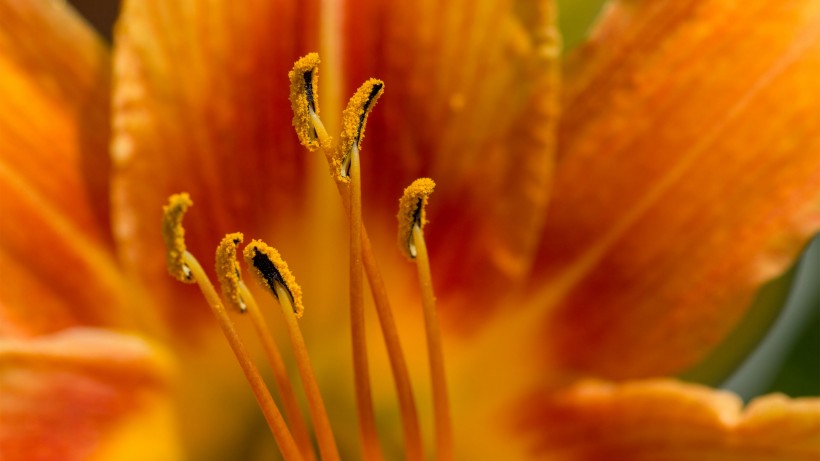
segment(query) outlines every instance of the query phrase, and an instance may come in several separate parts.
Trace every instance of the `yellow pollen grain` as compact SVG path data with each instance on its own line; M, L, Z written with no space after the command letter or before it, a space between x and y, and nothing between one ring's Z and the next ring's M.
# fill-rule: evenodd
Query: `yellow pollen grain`
M432 194L435 184L433 180L429 178L419 178L412 182L405 190L399 202L399 211L397 215L398 223L398 244L403 254L410 259L415 259L416 255L412 232L413 228L417 223L422 230L427 221L426 216L426 208L429 196Z
M239 265L236 259L236 251L237 247L243 240L243 233L236 232L225 236L217 247L215 269L220 285L223 296L237 311L244 313L247 307L240 294L240 285L241 278Z
M281 284L290 296L296 318L300 318L303 314L302 291L289 269L287 264L281 257L277 250L260 240L254 240L246 246L243 252L244 257L255 279L262 287L266 288L278 299L275 283Z
M317 116L319 115L318 86L318 66L320 62L318 53L310 53L296 61L288 75L290 82L290 100L294 116L292 122L301 144L311 151L315 150L320 147L324 149L330 149L330 139L326 137L321 144L314 127L311 111Z
M185 283L195 283L190 270L183 259L186 252L185 237L185 231L182 225L183 216L187 210L193 203L188 193L180 193L169 196L168 204L163 207L162 234L167 250L167 266L169 274L176 279Z
M363 139L368 116L384 91L384 83L380 80L372 78L361 85L349 101L342 115L342 130L339 143L335 155L331 160L331 173L337 181L345 183L350 181L346 170L349 166L349 160L353 147L360 148Z

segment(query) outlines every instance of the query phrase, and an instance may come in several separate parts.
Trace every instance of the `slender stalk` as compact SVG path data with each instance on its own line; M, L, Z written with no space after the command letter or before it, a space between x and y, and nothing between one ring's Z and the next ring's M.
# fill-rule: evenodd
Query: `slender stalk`
M413 225L413 238L416 249L416 263L421 292L431 380L433 396L435 433L436 460L449 461L453 459L453 444L452 427L446 381L442 342L440 330L436 314L436 306L428 255L422 229L417 225Z
M281 397L285 413L303 457L307 461L315 461L315 455L308 427L299 407L293 387L290 381L284 361L261 311L253 296L244 283L240 281L239 288L242 299L246 304L251 321L264 348L268 361L273 373L274 381L277 391Z
M423 461L423 447L418 416L407 366L400 342L396 325L385 284L382 277L366 230L363 226L362 231L363 256L364 268L367 275L379 321L396 387L405 445L405 454L408 461Z
M362 254L362 260L375 306L387 352L392 374L396 388L402 426L406 457L408 461L423 461L423 447L419 420L406 361L401 345L396 324L384 281L381 275L366 228L362 222L361 226ZM350 193L337 181L337 188L343 203L343 207L349 219L352 219ZM323 145L328 145L327 132L318 116L311 112L311 116L319 138ZM325 152L325 157L329 160L330 156Z
M363 449L363 456L365 460L380 460L382 457L375 426L375 420L368 367L363 297L362 242L362 225L360 163L358 147L354 144L351 154L350 177L350 294L350 311L356 398L361 441Z
M278 300L283 312L297 365L308 403L315 430L321 458L326 461L338 461L340 458L329 420L310 361L306 346L293 309L288 292L284 287L276 282L275 287Z
M199 263L194 256L187 252L184 255L184 261L191 272L213 312L223 333L227 340L242 369L275 439L285 459L294 461L303 459L295 442L259 371L253 363L232 322L220 300L219 296Z

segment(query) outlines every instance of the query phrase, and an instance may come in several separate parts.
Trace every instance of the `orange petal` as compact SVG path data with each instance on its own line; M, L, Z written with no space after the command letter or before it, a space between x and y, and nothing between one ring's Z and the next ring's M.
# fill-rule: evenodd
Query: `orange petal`
M548 331L544 335L555 358L566 368L621 378L677 373L698 361L733 328L745 311L759 286L785 270L820 225L820 99L820 3L811 0L782 2L701 0L696 2L632 1L615 2L589 43L572 61L562 123L554 200L549 212L540 255L540 271L533 284L542 284L541 308L551 309Z
M108 224L108 179L109 53L99 38L68 6L60 2L25 2L0 0L0 198L0 272L4 280L0 287L0 335L46 332L77 324L99 324L113 322L120 295L112 259Z
M392 264L413 268L401 259L394 245L396 203L404 188L418 177L430 177L439 185L429 208L431 226L426 233L439 295L461 294L486 301L500 294L529 270L551 178L557 103L557 68L559 44L552 1L520 2L486 1L467 8L457 2L383 2L359 0L346 5L344 22L345 94L349 95L370 76L385 81L385 93L371 116L362 149L363 191L366 218L384 226L385 232L371 233L380 254L393 256ZM465 317L477 322L481 313L471 306L470 316L459 315L462 328L468 326Z
M629 460L699 461L703 460L740 461L795 461L820 459L820 399L801 399L791 400L780 395L770 395L756 399L743 411L741 400L732 394L672 381L646 381L613 385L595 382L582 383L561 392L527 399L520 408L524 415L518 425L519 436L530 439L531 459L551 459L564 461Z
M0 442L4 461L61 461L105 459L122 461L142 459L171 460L180 459L174 437L174 424L168 394L169 363L167 357L138 338L92 329L71 329L57 334L26 340L0 340Z
M165 249L160 234L161 207L171 193L189 192L195 204L185 219L187 247L208 269L213 267L215 247L227 232L243 231L250 237L282 241L284 235L295 235L294 226L303 211L306 188L305 159L309 154L300 146L291 125L288 73L296 58L316 48L318 22L315 2L264 1L204 3L196 0L174 1L125 1L115 33L114 74L115 83L112 155L114 164L113 193L115 232L124 262L150 288L157 304L168 307L167 315L180 324L188 325L200 315L211 316L195 287L182 286L167 276L163 265Z

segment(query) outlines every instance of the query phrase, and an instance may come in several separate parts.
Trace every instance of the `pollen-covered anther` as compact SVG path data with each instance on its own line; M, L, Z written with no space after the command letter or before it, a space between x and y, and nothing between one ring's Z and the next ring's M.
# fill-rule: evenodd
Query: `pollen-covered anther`
M185 231L182 225L183 216L187 210L193 203L188 193L180 193L169 196L168 204L163 207L162 234L167 250L167 266L169 274L178 280L185 283L195 283L190 269L184 261L184 257L187 250L185 243Z
M371 78L361 85L349 101L342 115L342 130L339 144L335 156L332 160L332 173L337 180L345 183L349 182L350 157L353 149L360 149L368 117L373 108L384 90L384 83L380 80Z
M304 310L302 299L302 292L287 264L281 257L277 250L269 246L261 240L254 240L246 246L243 252L244 257L254 277L261 286L267 289L279 300L275 284L279 284L288 293L289 301L297 318L301 318Z
M311 53L297 60L289 74L290 86L290 98L292 109L294 115L292 123L294 127L301 144L311 151L315 150L320 147L328 150L331 146L331 139L327 135L319 117L318 90L318 68L320 61L318 53Z
M217 247L215 268L223 296L235 309L242 313L246 311L247 307L240 293L240 288L241 274L239 265L236 259L236 251L237 247L243 240L243 233L236 232L225 236Z
M398 242L403 254L410 259L415 259L416 255L416 247L413 235L413 227L418 225L421 230L427 222L426 215L426 206L430 195L434 191L435 184L433 180L429 178L419 178L412 182L405 190L399 202L398 223Z

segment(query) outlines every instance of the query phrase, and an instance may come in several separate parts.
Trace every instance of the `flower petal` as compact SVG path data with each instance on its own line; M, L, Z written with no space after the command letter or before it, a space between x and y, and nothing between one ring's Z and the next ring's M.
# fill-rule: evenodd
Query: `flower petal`
M562 121L554 201L549 211L534 287L541 283L541 308L550 311L549 330L544 334L555 359L566 368L617 378L639 377L679 372L697 362L734 327L746 310L759 286L785 270L820 225L820 116L820 83L820 3L808 0L731 2L720 0L702 0L694 2L626 1L614 3L588 45L575 58L569 70L565 117Z
M552 1L484 1L468 7L460 2L380 2L360 0L345 5L345 95L371 76L385 81L385 94L371 117L362 149L363 189L366 218L393 231L370 234L381 254L396 258L390 264L413 267L402 261L394 243L396 203L404 188L419 177L431 177L439 185L429 207L431 228L427 235L438 293L444 298L456 294L486 301L499 295L530 268L550 184L554 146L554 130L557 117L557 67L560 46ZM462 326L468 326L465 317L477 321L482 313L471 306L470 316L459 315Z
M0 340L0 441L4 461L84 460L88 459L133 460L139 459L174 460L180 457L174 437L174 425L168 393L169 363L167 357L138 338L92 329L70 329L61 333L24 340Z
M521 409L524 413L518 429L531 437L532 458L546 458L565 461L600 460L663 460L667 461L702 460L784 461L815 460L820 458L820 399L788 399L780 395L771 395L758 398L743 411L741 401L734 395L698 386L669 381L644 381L616 385L594 382L582 383L557 393L527 399Z
M53 1L25 2L0 0L0 174L0 271L4 280L0 287L0 335L46 332L77 324L100 324L113 322L121 294L111 254L111 238L108 226L108 175L109 53L99 38L65 3Z
M294 228L304 212L307 183L305 164L308 154L299 144L291 126L288 73L296 58L314 49L318 38L315 2L261 1L240 2L144 1L125 1L115 33L114 74L115 81L112 155L114 164L113 193L115 232L124 262L149 287L157 303L170 309L165 313L180 324L190 325L198 312L210 317L200 298L195 301L177 296L184 292L199 297L196 288L179 286L164 271L165 250L160 233L161 208L171 193L189 192L195 204L185 221L189 250L208 268L213 267L214 250L225 233L243 231L251 237L281 241L273 236L298 235Z

